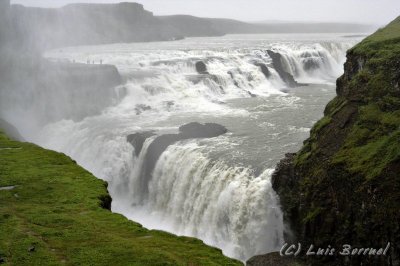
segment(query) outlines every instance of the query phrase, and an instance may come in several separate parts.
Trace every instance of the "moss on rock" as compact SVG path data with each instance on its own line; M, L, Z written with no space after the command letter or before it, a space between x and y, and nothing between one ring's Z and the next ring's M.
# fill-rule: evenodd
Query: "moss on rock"
M357 247L381 247L391 242L390 254L382 257L364 256L333 256L329 258L312 258L311 263L318 265L361 265L397 265L400 261L400 184L400 16L386 27L367 38L348 52L344 75L337 80L337 97L330 102L325 109L324 116L311 130L310 138L304 142L304 146L288 163L286 159L285 167L278 167L273 179L273 185L280 196L286 219L295 233L295 240L321 246L329 245L339 248L344 244L351 244Z

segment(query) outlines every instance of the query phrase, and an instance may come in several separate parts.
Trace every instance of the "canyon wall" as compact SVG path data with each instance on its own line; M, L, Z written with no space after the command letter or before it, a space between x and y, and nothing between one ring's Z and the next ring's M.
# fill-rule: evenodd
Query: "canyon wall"
M326 107L323 118L312 129L309 138L305 141L302 149L296 154L288 154L278 165L272 179L273 187L279 194L287 225L292 231L286 235L286 240L293 243L301 242L305 248L312 244L318 247L326 248L330 246L339 250L346 243L358 248L385 248L389 242L390 247L386 256L340 256L337 251L333 256L314 256L303 257L308 264L319 265L399 265L400 245L400 70L400 17L387 26L366 39L348 52L344 75L337 80L337 96ZM252 260L251 265L268 257L261 256Z

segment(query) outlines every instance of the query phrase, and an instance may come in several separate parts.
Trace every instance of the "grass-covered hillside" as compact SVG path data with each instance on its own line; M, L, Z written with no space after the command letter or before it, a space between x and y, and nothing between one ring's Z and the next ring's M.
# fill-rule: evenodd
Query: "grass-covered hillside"
M17 142L9 139L0 132L0 264L24 266L45 265L191 265L242 265L241 263L223 256L220 250L207 246L197 239L176 236L160 231L150 231L120 215L111 213L108 209L110 202L105 183L78 166L74 161L62 154L43 149L33 144Z
M338 80L337 85L338 96L327 105L324 118L315 125L311 133L311 138L307 141L305 146L297 157L298 166L306 163L308 156L318 154L319 149L323 149L321 141L328 137L333 135L332 129L342 136L336 140L330 138L328 143L341 144L331 148L329 153L335 153L330 163L338 164L344 163L349 171L355 174L359 174L371 180L381 175L389 163L394 162L400 159L400 89L399 85L400 79L400 17L384 28L379 30L348 52L348 60L345 66L345 74ZM321 164L312 167L321 168Z
M363 261L365 265L395 265L400 262L400 83L400 16L387 26L364 40L348 52L344 75L337 80L337 97L328 104L323 117L313 128L301 151L294 155L290 155L281 163L273 179L274 187L278 192L288 220L298 239L321 246L329 245L340 248L344 244L351 244L356 247L385 247L389 241L392 246L388 255L383 257L351 256L347 260L343 257L337 257L341 264L358 265ZM322 264L324 260L332 260L333 258L321 257L313 259Z

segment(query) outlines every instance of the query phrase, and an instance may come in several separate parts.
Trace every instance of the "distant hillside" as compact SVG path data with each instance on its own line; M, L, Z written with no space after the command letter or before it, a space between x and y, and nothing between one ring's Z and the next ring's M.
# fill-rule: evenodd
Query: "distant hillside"
M223 35L231 33L248 33L255 32L259 26L235 20L228 19L224 19L202 18L186 15L174 15L170 16L159 16L158 18L168 25L172 26L180 32L183 36L188 37L212 36L216 36Z
M12 5L10 11L12 31L14 35L15 45L22 45L26 48L39 48L43 50L63 46L102 44L108 43L164 41L173 40L185 37L220 36L225 34L246 33L301 33L340 32L344 33L357 32L371 32L371 26L353 24L325 23L321 24L305 23L284 23L254 24L228 19L202 18L184 15L164 16L155 16L150 12L145 10L141 4L133 3L120 3L118 4L73 4L58 8L40 8L26 7L19 5Z
M262 23L248 23L230 19L208 18L202 18L185 15L173 15L171 16L160 16L159 18L167 24L172 26L181 32L185 36L206 36L213 35L257 33L369 33L375 29L373 25L369 25L350 23L304 23L284 22Z
M180 33L168 25L166 25L151 13L145 10L142 5L134 3L121 3L119 4L72 4L59 9L37 8L27 7L16 5L11 5L11 15L13 22L14 29L25 39L25 42L33 46L37 46L43 49L60 46L100 44L105 43L151 41L170 40Z
M302 23L292 22L278 22L274 23L264 23L254 24L264 31L271 33L370 33L377 28L373 25L351 23L318 23L306 22Z

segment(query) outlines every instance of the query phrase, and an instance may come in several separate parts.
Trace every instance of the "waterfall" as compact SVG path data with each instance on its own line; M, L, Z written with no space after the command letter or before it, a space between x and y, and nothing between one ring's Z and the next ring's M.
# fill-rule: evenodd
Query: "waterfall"
M37 93L34 106L49 101L58 112L56 116L48 117L39 112L20 111L29 100L21 96L10 99L14 94L1 94L1 112L7 115L7 120L21 128L23 137L44 147L66 153L96 176L109 182L109 190L113 199L112 210L140 223L149 228L165 230L180 235L194 236L223 250L224 254L244 261L254 255L278 250L283 241L284 227L278 199L271 186L271 174L277 160L292 147L287 143L295 133L305 139L309 125L308 116L303 116L302 124L293 126L289 120L282 132L275 132L274 128L283 118L279 112L288 108L296 115L309 103L290 93L285 82L274 68L268 50L281 54L283 69L301 83L334 84L334 80L342 73L346 50L356 43L354 39L305 40L234 40L221 38L195 38L176 42L141 44L118 44L89 47L72 47L46 52L47 59L54 61L68 60L82 63L102 60L105 64L116 65L125 85L112 88L105 87L97 92L99 101L92 101L92 94L82 94L80 90L65 91L65 86L27 89L30 94ZM148 191L143 192L141 182L142 169L146 164L146 154L152 142L160 135L176 133L178 127L185 123L198 121L230 123L227 134L208 140L189 139L176 142L165 148L148 177ZM127 135L151 130L155 135L146 139L140 152L136 153L132 146L127 140ZM249 135L253 138L251 148L262 147L257 152L245 151ZM206 66L206 71L198 73L194 65L201 60ZM321 110L313 108L313 119L318 119ZM259 170L252 166L252 156L257 157ZM83 108L85 102L95 104L93 109ZM30 126L31 121L40 121L40 126ZM266 142L277 147L263 147ZM267 120L258 120L271 113ZM292 88L301 92L305 87ZM243 154L253 154L246 159ZM80 101L74 103L77 94ZM252 134L259 127L259 132Z
M196 142L190 141L173 145L166 150L158 161L149 185L149 195L144 195L143 191L135 190L138 186L141 169L145 163L143 159L151 139L146 144L140 155L135 159L136 163L130 176L129 189L132 204L124 207L114 202L115 209L119 212L126 214L135 221L142 222L148 226L174 232L180 235L186 235L200 238L210 245L221 247L226 255L244 260L254 255L276 250L283 241L283 229L282 214L279 208L275 193L272 189L270 180L272 169L267 169L260 175L256 177L250 169L241 167L230 167L220 161L211 159L205 155L203 150ZM142 195L148 199L144 204L140 203ZM117 188L116 195L120 194Z
M178 111L201 106L209 106L223 102L228 99L257 96L266 96L278 93L287 86L273 67L267 52L270 49L282 55L282 63L287 71L299 82L306 83L334 83L335 79L343 72L343 64L345 60L345 52L355 43L354 41L334 42L314 42L299 43L291 42L269 43L261 47L228 49L224 48L217 48L210 50L180 50L168 49L151 51L138 49L136 44L122 44L113 46L116 51L110 51L110 46L99 46L94 53L91 47L84 47L78 50L74 48L65 49L61 52L57 50L47 53L47 57L54 59L67 59L85 63L88 59L95 61L103 60L110 64L116 65L127 81L127 85L136 96L136 104L149 110L168 111ZM200 61L205 62L209 74L198 74L195 69L195 63ZM260 69L260 65L267 66L271 75L267 78ZM199 101L204 103L199 106Z

